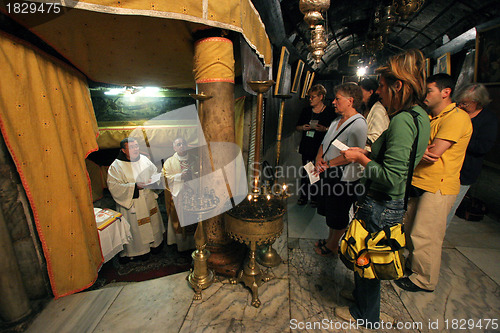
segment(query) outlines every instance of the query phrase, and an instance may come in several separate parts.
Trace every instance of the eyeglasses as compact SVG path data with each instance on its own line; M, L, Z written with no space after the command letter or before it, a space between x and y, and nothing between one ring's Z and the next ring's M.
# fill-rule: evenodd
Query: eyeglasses
M466 101L468 102L460 101L462 102L458 102L457 105L460 108L467 108L474 102L472 101Z

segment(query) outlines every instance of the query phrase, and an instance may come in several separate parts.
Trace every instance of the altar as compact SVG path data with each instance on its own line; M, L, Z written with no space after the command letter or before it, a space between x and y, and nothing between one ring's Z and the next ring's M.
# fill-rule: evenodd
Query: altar
M108 261L124 249L124 245L129 243L131 241L132 237L130 230L130 225L126 219L119 213L110 209L93 208L96 221L99 237L102 254L104 259L104 263Z

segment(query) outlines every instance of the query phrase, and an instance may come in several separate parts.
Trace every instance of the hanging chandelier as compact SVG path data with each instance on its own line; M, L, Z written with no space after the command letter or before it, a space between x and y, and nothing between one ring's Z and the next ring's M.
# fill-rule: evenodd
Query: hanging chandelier
M390 33L392 29L392 28L397 22L398 18L395 11L394 6L387 6L383 8L382 16L380 19L379 24L379 28L382 33L386 35Z
M330 6L330 0L299 0L299 7L300 11L304 14L304 20L310 27L312 29L317 25L321 23L324 19L322 15L323 12L327 11Z
M365 46L368 53L369 54L374 54L380 51L384 48L384 36L382 35L377 35L368 39Z
M308 24L311 31L311 42L309 47L312 57L316 63L320 62L323 55L324 55L327 44L325 28L323 25L324 19L322 13L327 11L330 5L330 0L299 0L299 9L304 15L304 21Z
M325 29L324 29L323 25L316 25L314 29L311 32L311 43L309 47L313 58L318 64L325 53L325 51L327 44L325 33Z
M403 21L407 19L412 15L417 12L421 9L425 1L426 0L395 0L393 4L396 12L400 17Z

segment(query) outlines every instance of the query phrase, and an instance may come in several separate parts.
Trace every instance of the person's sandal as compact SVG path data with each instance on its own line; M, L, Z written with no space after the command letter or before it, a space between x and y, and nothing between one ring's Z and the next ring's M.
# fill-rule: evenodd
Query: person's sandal
M326 243L327 242L326 239L321 239L319 240L315 243L315 247L319 247L317 248L324 246Z
M333 251L326 247L326 244L320 247L316 247L315 250L316 253L322 256L327 257L334 257L338 254L337 253Z

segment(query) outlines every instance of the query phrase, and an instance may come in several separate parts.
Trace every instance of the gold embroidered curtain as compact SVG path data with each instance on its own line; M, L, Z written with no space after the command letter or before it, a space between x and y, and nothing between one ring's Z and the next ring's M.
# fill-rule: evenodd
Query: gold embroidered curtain
M6 144L15 163L31 205L39 237L42 245L53 292L56 298L85 289L93 284L103 260L94 215L89 180L86 170L85 157L98 148L96 143L97 127L86 79L79 73L65 64L10 36L0 33L0 128Z
M249 0L184 0L180 1L150 0L119 1L113 0L79 0L75 7L55 19L36 25L36 15L23 15L17 19L67 59L88 77L95 81L125 85L158 86L172 88L194 88L193 69L194 50L192 36L193 31L209 27L222 28L240 33L259 56L266 66L272 66L272 48L259 15Z

